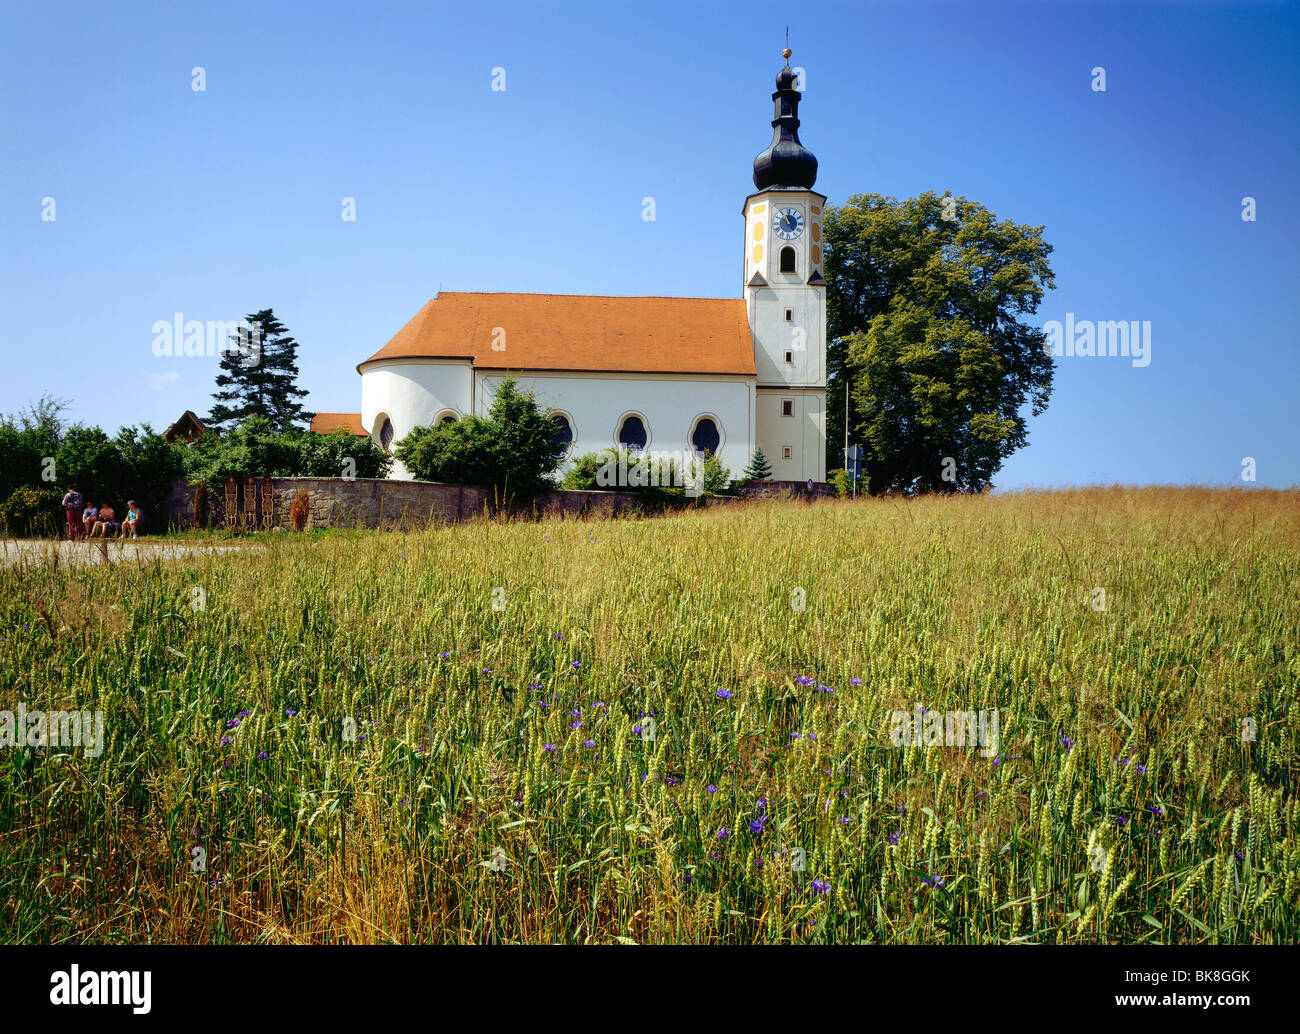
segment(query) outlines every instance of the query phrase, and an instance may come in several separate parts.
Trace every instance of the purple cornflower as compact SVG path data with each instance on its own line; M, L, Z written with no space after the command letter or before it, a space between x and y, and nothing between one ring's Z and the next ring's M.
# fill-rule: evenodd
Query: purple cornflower
M853 677L849 681L851 685L859 685L862 683L862 679L857 677Z
M711 783L706 786L706 793L713 794L717 792L717 787Z
M581 662L577 661L570 662L570 667L576 670L581 668Z
M544 751L549 752L554 752L556 749L556 745L548 743L543 746Z
M639 723L638 725L634 726L632 730L632 734L639 736L642 734L642 727Z
M834 690L830 687L826 685L819 685L818 687L819 691L824 693L833 694Z
M716 832L716 839L720 841L725 839L731 835L731 829L723 827Z
M583 742L583 746L587 748L595 748L595 741L592 739L588 739Z
M224 746L229 744L233 742L233 737L226 736L228 737L223 737L220 743L220 746Z
M1065 749L1065 750L1069 751L1075 743L1075 739L1063 736L1060 738L1060 742Z
M263 751L257 754L257 760L266 760L268 757L268 752Z
M731 698L734 694L724 688L717 689L717 697L724 700Z
M828 882L817 879L811 880L811 889L814 894L821 894L829 892L831 888Z
M900 837L901 831L896 831L888 835L887 840L892 845L897 845Z
M285 709L285 715L290 717L298 715L298 711L294 709Z
M438 655L442 659L446 659L450 657L450 652L442 652Z
M569 726L572 729L582 728L582 720L577 720L570 723Z

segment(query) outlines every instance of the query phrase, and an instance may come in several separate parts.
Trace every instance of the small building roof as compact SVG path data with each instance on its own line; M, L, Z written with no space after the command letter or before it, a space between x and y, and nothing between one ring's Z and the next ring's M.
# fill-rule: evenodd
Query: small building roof
M385 346L357 367L360 373L368 364L391 360L430 358L467 360L479 369L756 375L746 304L742 298L682 298L456 292L444 292L424 306Z
M163 431L163 438L168 441L181 438L187 441L192 441L206 434L208 429L192 411L186 410L178 419Z
M327 433L340 429L345 430L356 436L368 438L369 434L362 425L361 414L357 413L316 413L313 417L310 424L310 431L316 433Z

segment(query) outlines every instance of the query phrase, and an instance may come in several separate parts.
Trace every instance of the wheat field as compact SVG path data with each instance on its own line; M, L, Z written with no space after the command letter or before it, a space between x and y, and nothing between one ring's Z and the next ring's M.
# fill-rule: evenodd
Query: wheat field
M1300 493L1272 491L1102 488L966 497L732 504L647 520L478 522L406 532L326 531L261 535L234 552L69 569L38 564L0 572L0 710L100 710L103 752L20 743L0 749L0 940L11 943L1095 943L1274 943L1300 940L1300 808L1296 797L1300 618ZM891 715L936 711L997 713L998 748L892 740Z

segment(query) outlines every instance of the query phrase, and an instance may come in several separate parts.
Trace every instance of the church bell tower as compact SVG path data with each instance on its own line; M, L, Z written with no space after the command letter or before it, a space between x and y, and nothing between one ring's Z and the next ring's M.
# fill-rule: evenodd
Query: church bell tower
M755 438L771 465L775 481L826 482L826 282L822 277L824 196L814 191L818 159L800 143L798 108L801 96L797 74L789 67L790 49L783 50L786 63L776 78L772 143L754 159L753 179L756 190L746 198L743 208L745 227L743 272L745 297L757 372Z

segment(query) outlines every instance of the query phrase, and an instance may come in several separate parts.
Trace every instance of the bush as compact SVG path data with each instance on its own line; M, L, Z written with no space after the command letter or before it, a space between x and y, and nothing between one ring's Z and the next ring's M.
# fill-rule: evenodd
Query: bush
M691 486L676 457L657 465L653 462L656 454L636 452L623 448L587 453L578 457L563 479L563 487L572 490L615 490L639 493L646 497L647 503L664 506L693 504L696 499L707 498L725 493L730 485L730 472L715 455L706 453L703 460L702 484Z
M35 489L23 486L16 489L0 507L0 522L3 526L6 534L15 537L61 537L63 526L60 522L65 521L60 504L62 497L57 491Z
M310 514L310 497L308 492L304 489L299 491L291 503L289 516L292 527L295 531L302 532L306 530Z
M845 469L836 469L828 472L827 482L833 487L836 497L843 498L852 497L854 492L852 473ZM866 495L867 487L867 478L860 472L857 481L857 495Z
M527 503L555 487L554 475L560 464L565 445L555 440L556 425L538 408L533 392L519 390L513 378L507 378L498 386L487 418L470 416L455 423L415 429L396 446L395 455L417 479L445 483L483 485L494 488L501 499Z
M228 476L242 482L246 477L332 477L383 478L391 471L393 458L368 439L340 430L325 434L297 430L277 431L268 418L259 415L250 417L233 430L223 435L207 434L182 451L183 473L188 482L207 484L214 493L220 490Z

